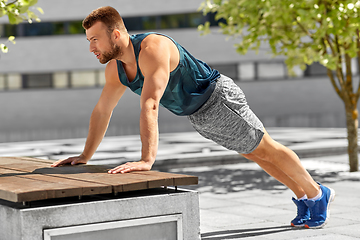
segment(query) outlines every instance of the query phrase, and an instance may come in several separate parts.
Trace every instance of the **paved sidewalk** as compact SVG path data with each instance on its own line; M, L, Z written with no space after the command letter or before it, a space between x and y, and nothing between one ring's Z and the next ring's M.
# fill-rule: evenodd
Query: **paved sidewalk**
M176 167L197 166L206 166L233 163L248 162L245 159L240 157L236 152L227 150L211 141L204 138L195 132L184 132L182 133L170 133L160 134L159 148L155 165L155 169L168 169ZM328 129L324 128L272 128L267 130L274 139L295 151L301 158L305 157L337 155L341 153L346 153L347 143L345 129L337 128ZM80 154L83 150L86 139L64 139L62 140L38 141L22 142L0 143L0 156L30 156L48 159L61 159ZM137 161L141 155L141 144L139 136L131 136L109 137L105 137L92 159L89 163L96 164L117 165L127 161ZM334 159L335 163L340 160ZM340 163L344 163L343 158Z
M297 152L301 158L304 165L316 180L336 190L336 197L334 202L331 206L331 220L325 228L317 230L297 229L289 227L289 223L296 216L296 209L291 200L293 194L278 182L269 176L254 163L249 162L236 154L221 147L203 138L194 132L186 133L164 134L160 136L159 152L155 168L178 173L184 173L199 176L199 182L198 186L186 187L199 191L200 197L201 233L203 240L232 239L337 239L343 240L352 239L360 239L360 172L349 173L348 161L346 153L346 129L275 128L268 130L272 137ZM53 159L59 159L78 154L82 151L86 139L70 139L64 140L44 141L0 144L0 156L29 156ZM116 165L126 161L139 160L141 142L138 136L106 137L90 164L99 164Z
M330 222L322 229L317 230L299 229L289 227L289 223L296 216L296 208L291 199L294 194L265 173L255 163L245 163L208 167L201 167L173 170L173 172L190 174L199 176L199 185L191 188L200 192L200 206L201 232L203 240L238 239L308 239L332 239L337 240L360 239L360 173L347 173L345 164L333 164L322 158L302 159L305 166L316 180L336 190L336 197L331 206L331 215ZM342 155L335 158L345 159L347 155Z

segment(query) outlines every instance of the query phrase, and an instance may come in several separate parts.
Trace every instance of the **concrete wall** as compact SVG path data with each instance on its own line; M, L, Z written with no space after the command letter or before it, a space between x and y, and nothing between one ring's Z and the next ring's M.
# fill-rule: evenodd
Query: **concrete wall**
M1 54L0 75L3 73L48 73L60 71L64 71L104 69L104 65L99 64L96 58L88 51L89 45L84 34L78 35L43 36L33 37L20 37L16 38L16 45L8 44L9 50L8 54ZM39 0L37 5L43 8L44 14L39 16L43 22L83 20L92 10L102 6L109 5L115 7L123 17L160 15L165 14L190 13L196 12L203 0L156 0L152 1L136 0L106 0L102 1L88 0L80 0L74 1L66 0L62 1L52 0ZM251 59L271 59L264 54L267 50L261 51L258 56L251 52L246 57L238 55L234 50L233 46L234 40L227 40L226 36L220 34L214 29L214 33L207 36L201 37L196 28L191 29L184 29L162 30L160 32L170 35L190 51L194 56L211 64L230 63L244 61L251 61ZM7 17L0 18L0 23L7 23ZM6 42L6 39L0 37L0 42Z
M95 77L102 75L104 68L89 51L85 35L65 35L61 36L52 36L17 38L17 45L10 45L9 53L1 55L0 63L0 142L44 139L86 137L90 114L101 92L100 88L83 88L85 78L91 82L103 82L103 78ZM278 57L272 60L265 45L257 55L251 50L245 55L240 55L235 52L233 45L236 41L218 33L216 28L210 35L203 36L195 29L174 29L160 31L171 36L186 48L196 57L220 68L229 65L238 64L238 73L241 79L253 79L249 82L239 82L246 94L251 107L267 126L330 127L345 127L343 104L336 95L328 79L311 79L273 80L280 79L278 72L284 71L280 63L284 58ZM202 0L156 0L152 1L134 0L107 0L103 1L87 0L75 1L39 0L38 5L44 9L45 14L41 16L42 21L82 20L91 10L101 6L110 5L118 9L122 16L137 16L192 12L196 11ZM127 91L115 111L108 131L108 135L137 134L139 122L139 97ZM54 87L64 89L31 90L21 91L22 83L21 73L54 73ZM160 113L160 132L190 131L192 128L185 117L176 117L163 108ZM80 88L67 89L67 77L70 73ZM254 81L255 69L254 62L258 63L258 76L264 81ZM277 76L268 81L263 80L272 75ZM6 22L5 18L0 18L0 23Z
M36 240L51 239L55 240L65 239L118 239L119 235L124 237L123 239L142 239L145 230L150 231L155 231L159 228L169 227L161 224L171 217L176 217L181 218L176 222L169 221L177 225L175 229L183 234L177 235L183 239L200 240L200 234L199 198L198 193L193 191L181 190L177 192L170 190L165 191L153 190L146 193L133 191L132 194L121 194L120 198L102 197L93 197L89 199L93 201L75 201L71 202L67 199L63 201L43 201L38 203L32 204L32 207L27 207L0 200L0 224L1 240ZM174 235L174 228L170 226L170 231L163 230L165 236L160 236L157 239L176 239L170 236L168 238L165 234ZM143 233L142 235L134 234L129 238L125 237L134 230ZM105 230L109 225L112 226L105 233L98 230L99 228ZM91 238L86 238L91 232L92 234ZM150 225L145 229L146 224ZM49 235L54 237L48 238ZM84 235L80 235L83 231Z
M104 69L105 65L100 64L93 54L89 52L89 45L85 35L62 35L60 36L51 36L37 37L17 38L17 45L9 45L10 51L6 54L1 55L0 73L46 73L62 71ZM241 62L264 61L268 61L272 60L271 55L265 53L269 51L265 48L257 54L253 51L249 51L248 55L240 55L235 51L234 44L237 40L227 40L227 37L217 32L216 27L211 35L200 36L200 33L195 29L164 30L160 32L172 37L181 44L197 58L202 60L210 64L224 64ZM3 38L0 42L6 42Z
M86 89L39 90L17 91L10 91L0 92L0 142L81 137L86 137L87 133L89 117L101 93L101 88L90 88ZM343 104L336 94L327 78L321 79L305 79L259 82L238 82L245 93L251 107L264 123L266 127L345 127L345 122ZM139 134L139 97L128 90L120 101L114 112L107 135ZM165 109L161 108L159 120L160 132L193 131L186 117L177 117Z
M102 70L106 67L100 64L93 54L89 52L89 44L84 33L77 35L62 35L27 37L16 37L16 45L8 44L9 52L1 55L0 75L15 73L19 74L38 73L48 73L68 71L97 70ZM149 1L137 0L131 1L127 0L87 1L71 1L39 0L38 5L44 9L44 15L40 15L42 22L62 21L83 20L92 10L101 6L108 5L115 7L123 17L160 15L165 14L188 13L196 12L201 4L202 0L159 0ZM267 46L262 46L258 54L253 51L249 51L246 55L240 55L235 52L234 45L238 40L230 38L221 34L218 28L213 28L212 33L205 36L200 36L200 32L195 28L187 29L162 29L157 31L171 36L193 54L197 58L202 60L210 64L226 64L249 63L262 61L269 62L275 59L272 59ZM0 23L4 23L8 20L4 17L0 19ZM0 42L6 42L6 39L0 37ZM277 57L275 60L282 61L283 57ZM130 32L131 35L140 32Z
M193 12L197 10L203 0L154 0L150 1L144 0L104 0L100 1L96 0L60 0L62 1L54 0L38 0L37 6L41 7L44 11L44 14L38 14L42 21L77 20L82 20L93 10L102 6L111 6L117 9L123 17L140 16L146 15L171 14ZM8 22L7 18L0 18L0 23L4 23Z

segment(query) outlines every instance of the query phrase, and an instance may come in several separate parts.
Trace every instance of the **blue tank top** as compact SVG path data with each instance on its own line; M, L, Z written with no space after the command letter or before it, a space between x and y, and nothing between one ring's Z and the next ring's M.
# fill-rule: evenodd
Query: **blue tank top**
M139 68L138 59L142 40L150 34L156 34L168 37L168 38L174 42L178 49L180 54L180 58L178 66L171 72L168 84L160 101L160 105L166 108L175 114L180 116L189 115L193 113L201 107L207 100L209 98L215 87L214 81L221 76L217 70L211 68L205 63L200 60L194 58L186 49L169 37L165 35L157 33L147 33L143 34L138 34L130 36L134 49L137 65L137 73L135 79L130 82L127 77L121 61L117 60L118 72L119 78L122 84L130 88L134 92L140 96L144 81L144 77Z

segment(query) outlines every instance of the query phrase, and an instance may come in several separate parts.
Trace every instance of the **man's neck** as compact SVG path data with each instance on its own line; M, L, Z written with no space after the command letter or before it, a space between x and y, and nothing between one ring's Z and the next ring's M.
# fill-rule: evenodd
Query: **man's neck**
M129 34L125 33L127 34L119 41L122 41L118 44L121 44L122 48L122 54L116 58L119 60L123 62L125 64L130 65L136 63L135 55L133 45L130 38Z

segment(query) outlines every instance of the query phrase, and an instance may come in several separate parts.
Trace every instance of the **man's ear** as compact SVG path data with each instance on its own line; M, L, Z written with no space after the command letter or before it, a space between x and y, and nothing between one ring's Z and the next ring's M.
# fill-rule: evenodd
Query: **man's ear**
M118 29L114 29L113 32L113 36L115 41L118 41L120 39L121 35L120 31Z

